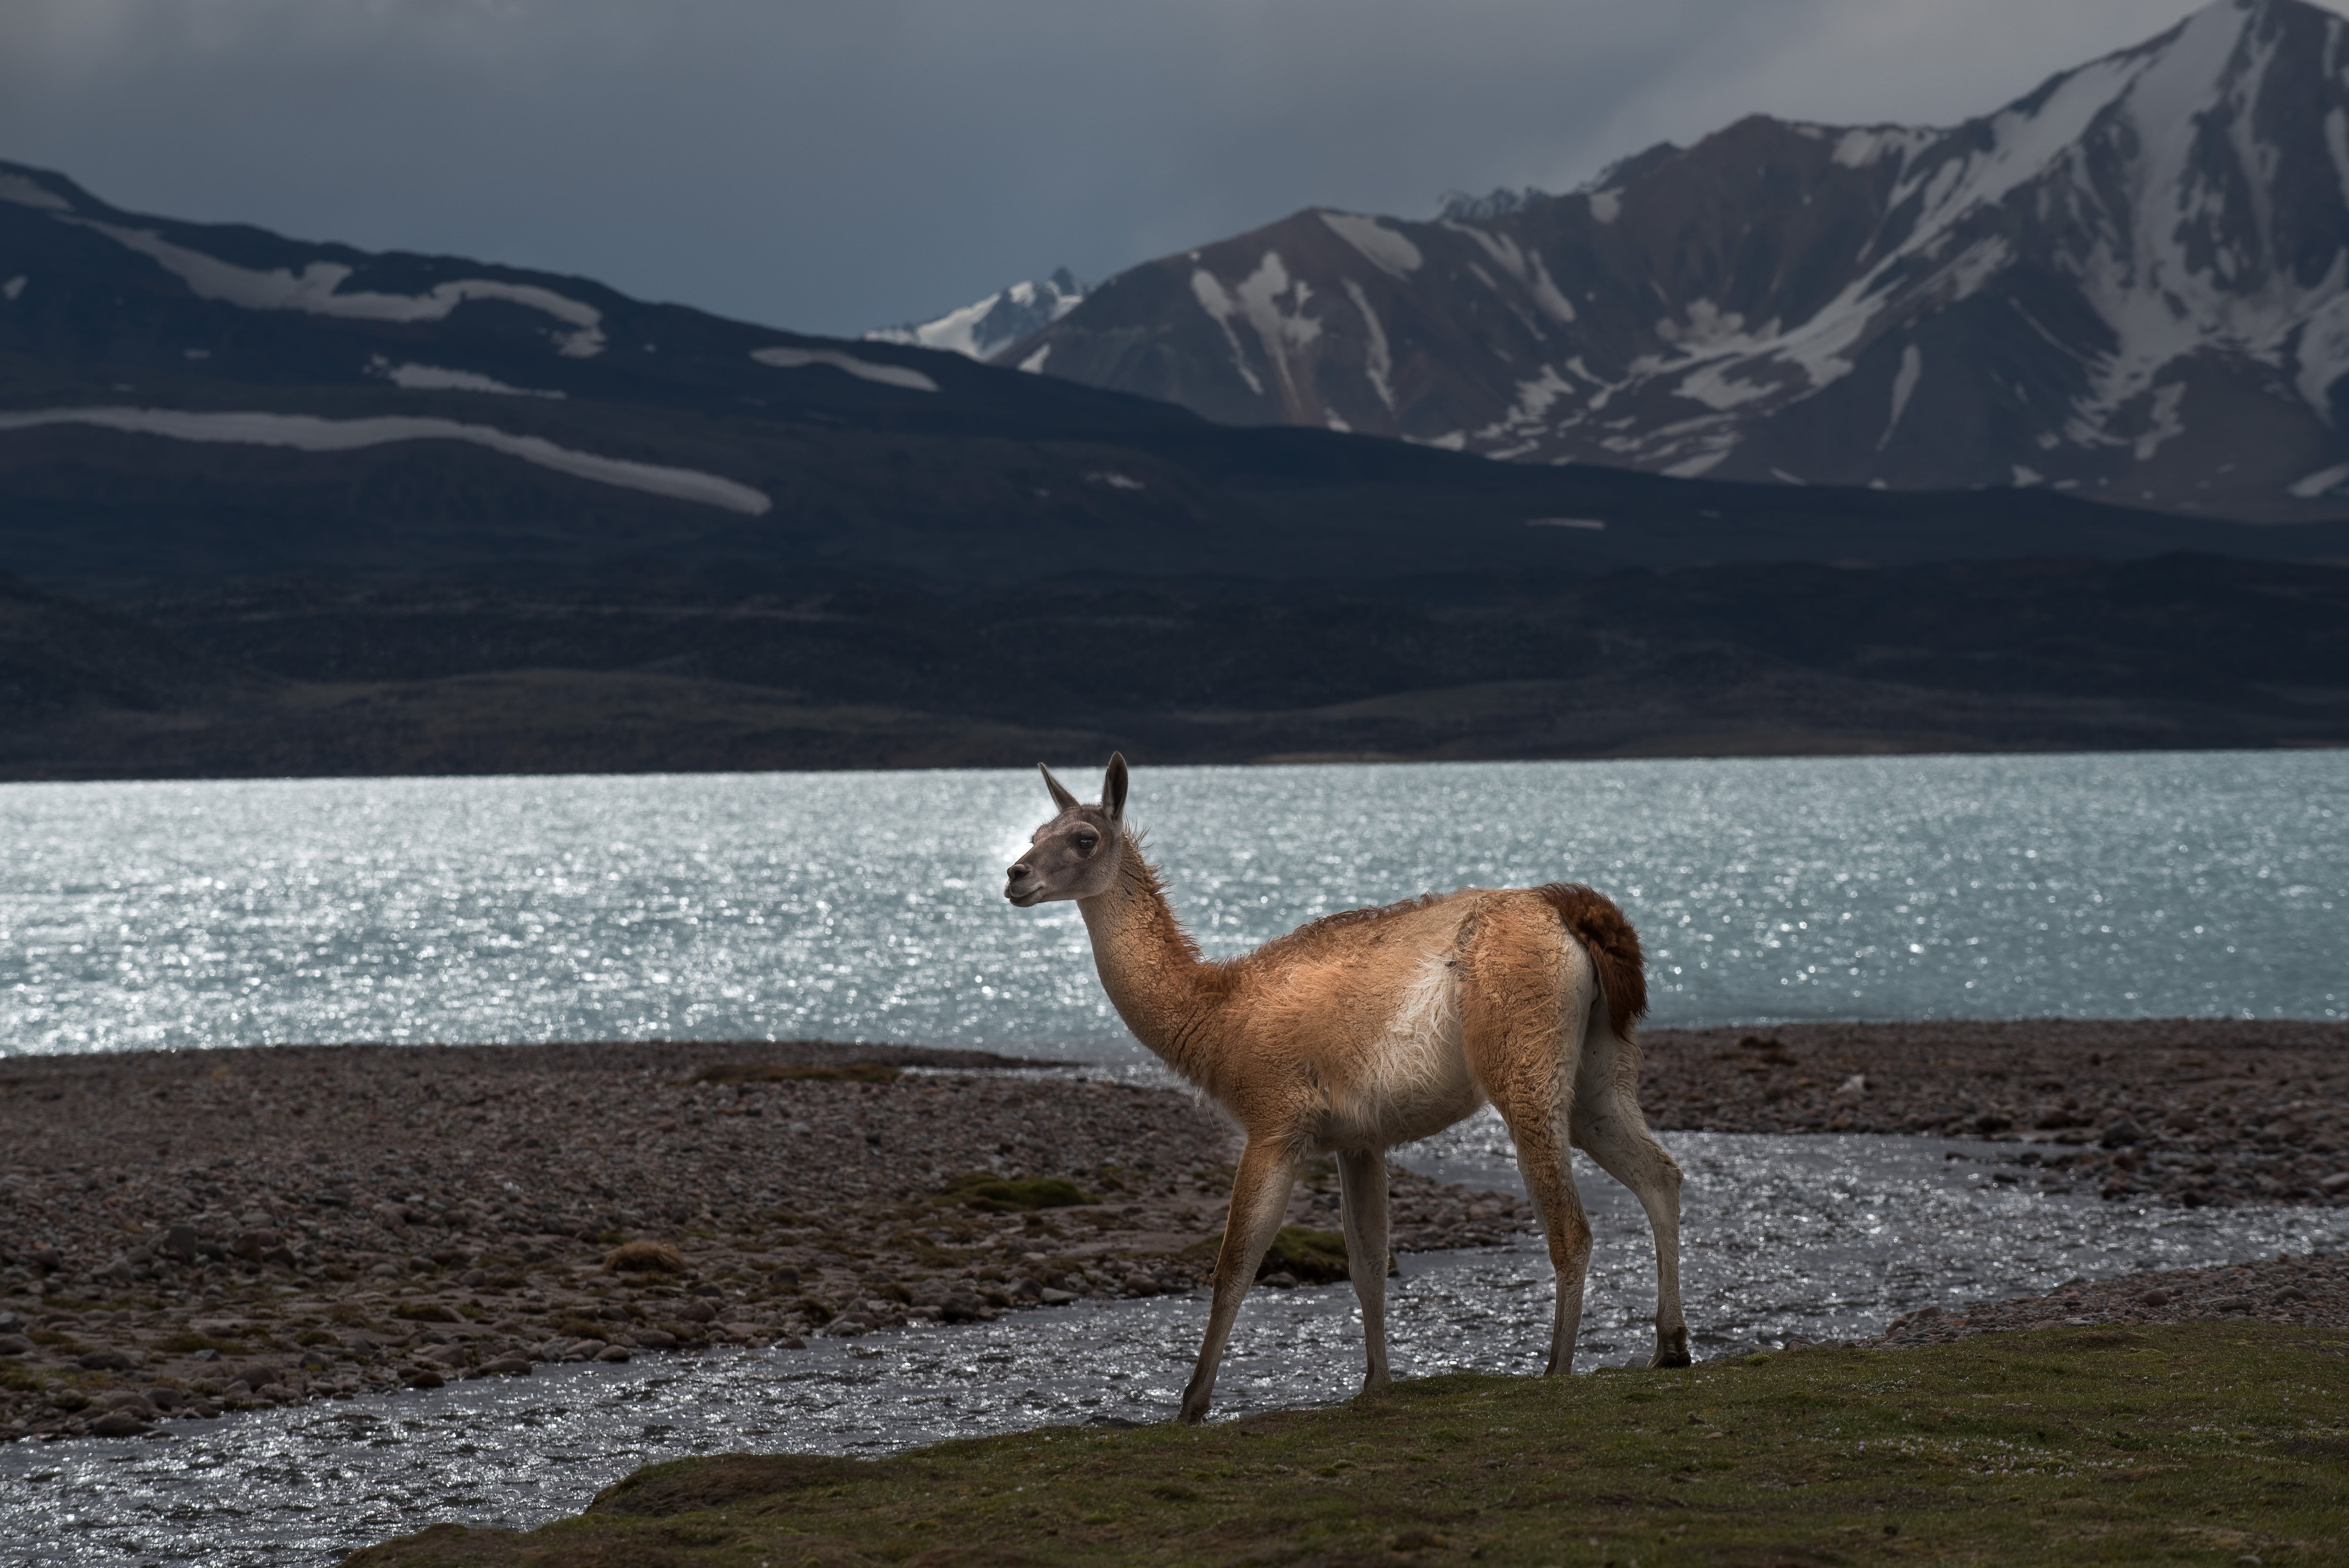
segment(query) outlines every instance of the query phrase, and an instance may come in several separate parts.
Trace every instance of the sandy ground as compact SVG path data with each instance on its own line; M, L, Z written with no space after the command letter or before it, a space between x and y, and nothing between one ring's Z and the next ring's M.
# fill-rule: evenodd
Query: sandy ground
M1018 1064L980 1054L804 1043L353 1047L0 1059L0 1439L138 1432L153 1415L294 1402L471 1376L525 1375L533 1363L864 1332L918 1316L957 1322L1049 1301L1189 1289L1212 1264L1236 1142L1228 1124L1188 1094L1005 1070ZM2349 1025L2045 1021L2000 1024L1803 1025L1760 1030L1651 1031L1643 1101L1657 1126L1736 1131L1878 1131L1983 1136L2015 1145L2001 1178L2188 1203L2349 1203L2342 1114ZM2262 1264L2245 1282L2109 1283L1966 1315L1972 1328L2138 1313L2343 1312L2349 1299L2337 1263ZM1396 1171L1396 1250L1484 1245L1532 1224L1521 1202ZM1326 1233L1338 1227L1333 1176L1321 1167L1298 1188L1289 1222ZM969 1186L986 1176L1063 1179L1091 1202L1027 1210L1028 1191ZM861 1078L775 1076L878 1064ZM1903 1322L1895 1334L1951 1332L1953 1319ZM619 1247L651 1243L638 1269Z

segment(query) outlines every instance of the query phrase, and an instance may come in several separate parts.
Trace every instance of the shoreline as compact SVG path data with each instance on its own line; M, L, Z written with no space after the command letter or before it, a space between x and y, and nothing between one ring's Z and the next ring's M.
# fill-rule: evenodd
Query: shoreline
M0 1073L0 1438L136 1435L157 1418L427 1386L460 1377L526 1375L533 1364L858 1334L914 1320L982 1321L1023 1305L1186 1291L1212 1267L1237 1140L1226 1121L1188 1094L1095 1081L1008 1076L1019 1057L819 1042L460 1047L341 1046L9 1059ZM1393 1246L1411 1252L1495 1242L1532 1219L1514 1194L1477 1192L1397 1169L1393 1181ZM1298 1185L1287 1221L1304 1229L1268 1274L1273 1285L1342 1272L1334 1171L1323 1161Z
M981 1320L1023 1305L1189 1290L1212 1264L1237 1139L1222 1117L1186 1092L1005 1071L1053 1065L980 1053L812 1042L700 1042L479 1047L347 1046L6 1058L0 1070L0 1439L139 1435L155 1420L527 1372L533 1364L858 1334L908 1322ZM2340 1115L2349 1025L2197 1020L1832 1025L1647 1032L1643 1103L1661 1130L1957 1135L2013 1144L1994 1180L2166 1202L2349 1204ZM1394 1245L1398 1253L1488 1244L1534 1225L1521 1199L1440 1182L1394 1166ZM1314 1169L1295 1192L1287 1222L1306 1232L1268 1271L1308 1282L1341 1272L1333 1175ZM2344 1287L2329 1274L2262 1285L2333 1302Z

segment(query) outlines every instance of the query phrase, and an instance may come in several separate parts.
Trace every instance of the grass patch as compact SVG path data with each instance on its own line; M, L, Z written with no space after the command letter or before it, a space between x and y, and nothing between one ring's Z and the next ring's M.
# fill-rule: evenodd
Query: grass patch
M1894 1352L1816 1348L1671 1371L1612 1371L1562 1380L1457 1375L1411 1381L1333 1408L1261 1415L1201 1428L1059 1429L941 1445L876 1460L734 1454L652 1465L605 1491L584 1515L523 1534L443 1526L357 1553L353 1568L430 1568L453 1564L584 1568L811 1563L1446 1562L1619 1564L1931 1562L1988 1564L2319 1563L2349 1550L2349 1346L2340 1331L2232 1324L2151 1326L2123 1336L2061 1328Z
M171 1335L158 1342L157 1347L171 1354L184 1355L210 1349L224 1354L243 1354L248 1346L241 1341L182 1332Z
M901 1075L898 1068L885 1064L867 1062L831 1065L739 1062L709 1065L698 1070L687 1081L719 1085L812 1080L885 1084L895 1083Z
M1348 1253L1342 1233L1296 1226L1285 1226L1278 1232L1257 1274L1259 1280L1271 1273L1286 1271L1302 1283L1332 1283L1349 1278Z
M456 1310L438 1301L403 1302L393 1308L393 1315L405 1320L428 1323L458 1323L465 1321Z
M1324 1284L1350 1278L1347 1249L1342 1233L1299 1226L1282 1226L1256 1273L1257 1280L1284 1271L1301 1283ZM1223 1239L1221 1233L1195 1242L1181 1255L1206 1267L1211 1267L1220 1253Z
M951 1199L971 1208L999 1212L1097 1204L1099 1200L1067 1180L1060 1178L1006 1179L983 1171L962 1176L950 1185L947 1193Z

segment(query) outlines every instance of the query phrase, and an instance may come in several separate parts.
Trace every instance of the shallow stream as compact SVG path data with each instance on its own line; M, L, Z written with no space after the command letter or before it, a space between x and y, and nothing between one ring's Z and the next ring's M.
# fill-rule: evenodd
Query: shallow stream
M579 1510L598 1489L646 1462L695 1453L748 1449L874 1453L936 1440L1061 1423L1155 1421L1173 1413L1206 1313L1197 1295L1009 1314L994 1323L818 1341L807 1348L645 1357L626 1366L546 1367L529 1378L464 1382L439 1390L175 1424L167 1438L0 1448L0 1563L52 1568L129 1564L308 1565L440 1521L524 1527ZM2349 1240L2349 1211L2145 1209L1996 1182L1991 1148L1937 1140L1677 1133L1665 1135L1685 1168L1687 1315L1700 1359L1761 1346L1868 1333L1910 1306L2017 1295L2074 1278L2340 1247ZM1553 1283L1540 1243L1528 1237L1504 1248L1407 1256L1391 1286L1392 1347L1398 1377L1464 1369L1526 1374L1544 1358ZM1361 1356L1352 1292L1343 1285L1252 1295L1218 1386L1216 1416L1345 1398L1357 1385ZM1646 1358L1653 1258L1636 1203L1610 1180L1585 1173L1598 1241L1578 1367ZM1409 1163L1451 1180L1510 1182L1506 1136L1489 1116L1410 1151Z

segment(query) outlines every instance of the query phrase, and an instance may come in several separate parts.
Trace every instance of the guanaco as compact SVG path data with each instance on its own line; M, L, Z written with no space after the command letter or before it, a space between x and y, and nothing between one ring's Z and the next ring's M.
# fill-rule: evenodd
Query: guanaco
M1208 963L1168 904L1161 876L1125 822L1130 772L1121 753L1109 759L1099 803L1085 805L1040 764L1055 811L1008 873L1006 898L1017 907L1074 900L1084 918L1103 989L1136 1038L1233 1117L1245 1136L1214 1279L1207 1331L1180 1408L1184 1421L1203 1420L1239 1307L1277 1234L1301 1163L1319 1153L1335 1155L1350 1273L1364 1317L1367 1389L1390 1380L1383 1309L1389 1237L1386 1150L1439 1132L1491 1102L1506 1121L1557 1275L1547 1374L1571 1372L1592 1235L1568 1163L1570 1143L1637 1194L1651 1225L1657 1253L1656 1367L1690 1364L1678 1280L1679 1166L1651 1131L1637 1102L1640 1059L1632 1027L1647 1008L1638 935L1613 902L1578 883L1507 890L1469 889L1323 917L1238 958Z

